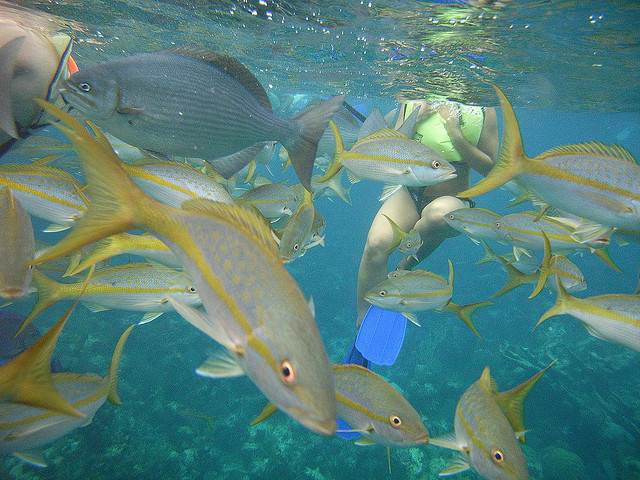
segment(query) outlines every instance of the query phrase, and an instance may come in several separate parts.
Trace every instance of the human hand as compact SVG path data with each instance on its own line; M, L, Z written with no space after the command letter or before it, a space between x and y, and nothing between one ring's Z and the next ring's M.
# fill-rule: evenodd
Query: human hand
M447 131L450 136L455 135L461 135L460 122L461 114L460 109L458 104L452 102L448 102L440 106L439 113L443 119L445 127Z

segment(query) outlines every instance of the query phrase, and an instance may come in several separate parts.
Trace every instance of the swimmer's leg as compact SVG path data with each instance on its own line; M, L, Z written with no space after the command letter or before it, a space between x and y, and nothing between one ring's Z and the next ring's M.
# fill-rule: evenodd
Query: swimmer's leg
M446 239L452 237L457 236L459 233L448 225L444 219L445 215L454 210L467 207L466 203L458 198L450 196L443 196L432 200L422 211L421 219L416 223L414 228L419 232L424 243L417 253L418 261L412 257L407 257L400 261L397 268L400 269L411 269L427 257Z
M387 264L393 239L393 231L388 220L382 214L386 215L405 231L409 231L419 219L415 204L406 188L402 188L386 200L374 218L370 228L362 256L358 273L357 300L358 313L356 326L359 326L369 306L363 297L368 290L385 279L388 273Z

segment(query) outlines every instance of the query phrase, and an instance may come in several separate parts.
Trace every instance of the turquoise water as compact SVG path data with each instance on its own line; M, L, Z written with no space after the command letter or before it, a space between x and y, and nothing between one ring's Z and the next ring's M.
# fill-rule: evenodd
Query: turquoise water
M27 2L33 6L85 24L74 52L81 67L121 55L169 47L172 43L204 45L239 57L268 88L277 108L288 115L301 107L288 105L288 96L298 93L310 99L343 92L362 109L393 107L393 95L452 92L451 98L494 105L495 100L480 78L499 82L510 93L520 120L526 149L531 156L557 145L593 140L624 145L636 158L640 158L640 120L638 92L638 6L595 2L587 9L565 2L508 4L503 8L434 6L432 2L356 2L340 5L329 2L266 2L159 2L102 0L94 1ZM207 479L270 478L303 479L435 478L454 454L432 446L391 452L392 474L388 474L384 447L358 447L339 439L316 436L280 413L256 429L247 425L264 406L264 396L245 378L216 381L199 378L194 371L214 348L213 342L171 313L151 323L135 329L125 349L119 380L123 406L104 405L91 424L55 442L44 451L50 467L40 471L11 458L2 459L0 477L23 479ZM527 286L498 299L474 317L484 340L478 340L452 314L421 313L422 329L409 324L404 348L394 367L375 369L398 387L419 412L433 437L452 431L455 404L466 389L488 365L502 390L518 384L555 358L559 362L537 385L526 401L527 443L524 447L532 479L640 479L640 382L638 353L591 337L577 321L566 316L554 318L532 333L536 320L556 299L549 290L529 302ZM378 208L379 185L364 181L352 187L353 206L321 197L315 204L327 220L326 247L314 249L288 267L307 296L313 296L319 327L331 360L338 363L351 346L355 332L355 287L358 264L370 222ZM63 332L56 354L66 371L105 373L114 344L122 330L141 316L124 312L92 313L80 306ZM454 262L456 274L454 301L460 304L484 300L501 287L506 276L496 264L475 265L483 250L461 235L446 242L420 266L446 276L448 258ZM624 273L613 272L591 254L571 256L587 277L588 290L578 296L634 292L640 268L640 246L619 246L614 240L610 254ZM477 205L510 214L508 192L498 191L479 197ZM66 304L50 309L36 324L44 331L63 313ZM453 12L475 20L440 29ZM484 56L481 67L471 68L468 53ZM27 315L32 305L26 301L11 308ZM49 243L64 235L38 234ZM420 57L421 46L437 53ZM480 478L470 471L456 478ZM46 225L34 221L37 232Z

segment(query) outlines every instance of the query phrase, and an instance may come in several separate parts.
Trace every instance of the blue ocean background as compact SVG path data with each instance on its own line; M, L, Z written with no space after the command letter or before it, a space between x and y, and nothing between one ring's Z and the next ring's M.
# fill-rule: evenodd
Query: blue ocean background
M264 397L247 378L213 381L196 376L195 369L217 346L173 313L164 315L154 322L136 328L126 346L120 371L121 406L104 405L91 424L51 444L44 452L50 467L40 470L8 457L0 462L0 478L31 479L357 479L398 478L433 479L454 457L452 452L432 446L392 451L390 474L384 447L358 447L340 439L314 435L281 413L253 429L249 424L265 405ZM578 321L567 316L553 318L532 333L537 318L554 303L556 293L546 290L535 300L528 300L529 287L521 287L475 313L475 322L483 338L478 340L452 313L421 313L422 329L408 324L405 344L395 366L374 369L395 385L422 415L432 437L452 431L455 403L488 365L501 390L513 387L556 358L558 364L539 382L526 401L527 444L523 447L533 480L640 479L640 358L637 352L590 337ZM355 291L358 265L370 223L378 208L381 185L363 181L351 187L352 205L320 197L315 204L327 221L326 247L314 249L287 267L315 304L317 321L331 360L340 363L355 338ZM621 144L640 159L640 115L637 104L584 107L575 99L556 108L514 100L527 153L533 156L551 147L594 140ZM93 313L79 306L63 332L55 354L67 371L105 373L118 335L141 315L124 312ZM455 266L455 303L470 303L485 300L502 286L506 276L497 264L475 265L484 252L465 236L448 240L419 267L446 276L448 258ZM619 246L614 239L609 252L623 273L615 272L589 253L570 256L585 274L589 289L577 296L634 292L639 281L640 245ZM73 2L60 2L59 6L32 2L28 4L91 23L92 37L103 21L107 26L128 13L139 19L142 3L148 24L166 33L172 25L153 24L153 2L113 2L102 2L99 16ZM114 47L78 43L79 64L89 64L122 54L119 43L131 41L129 52L153 49L153 45L120 34ZM391 97L358 86L347 99L364 110L377 106L386 111L395 105ZM519 209L508 208L510 193L500 190L477 198L477 205L507 214ZM280 81L273 94L307 93L311 98L338 92ZM69 307L63 303L47 311L36 323L43 332ZM242 59L266 85L279 69L277 56L266 73ZM152 35L148 34L159 47L170 47L171 38ZM26 315L33 305L28 301L8 307ZM37 234L51 244L65 234ZM572 93L579 99L580 83L576 80ZM278 165L271 163L277 178L283 178ZM34 219L34 227L40 232L46 225ZM456 478L480 478L469 471ZM388 268L394 268L400 257L392 256ZM247 2L230 3L238 6L238 16ZM615 75L615 65L609 65L609 75ZM126 21L114 22L124 31ZM638 89L631 78L628 89Z

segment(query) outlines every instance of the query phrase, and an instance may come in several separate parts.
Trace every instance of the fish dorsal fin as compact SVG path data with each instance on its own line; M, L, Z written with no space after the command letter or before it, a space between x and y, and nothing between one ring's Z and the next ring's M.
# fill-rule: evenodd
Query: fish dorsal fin
M536 157L537 160L544 160L548 158L560 155L591 154L606 157L610 159L626 161L633 163L638 163L630 152L623 147L618 145L607 145L596 141L587 143L567 145L553 148Z
M0 399L55 411L77 417L85 416L70 404L56 389L52 379L50 366L52 354L60 334L77 303L76 301L50 330L28 349L0 368Z
M119 405L122 403L120 399L117 391L118 375L120 362L124 346L135 325L135 324L128 327L121 335L114 349L108 374L106 378L106 384L108 388L108 392L107 397L112 404Z
M491 375L489 367L485 367L478 382L479 385L486 391L490 393L494 393L498 392L497 384Z
M387 128L383 128L376 131L358 141L358 143L366 141L374 140L378 140L388 138L407 139L406 135L396 130Z
M249 92L253 94L264 107L271 111L272 107L266 92L258 80L249 69L237 60L230 56L221 54L203 49L182 47L167 50L166 52L188 57L208 63L220 69L243 85Z
M533 387L546 371L556 363L555 360L546 367L521 384L507 391L497 393L495 398L500 408L508 420L521 443L525 443L525 438L524 434L525 430L523 416L523 406L524 400Z
M386 123L384 118L381 113L376 107L373 110L363 123L358 133L357 141L364 138L382 129L387 129L388 127Z
M201 198L187 201L182 204L182 209L211 215L242 229L250 235L271 254L279 258L277 247L270 229L261 215L253 210L241 206L221 203Z

